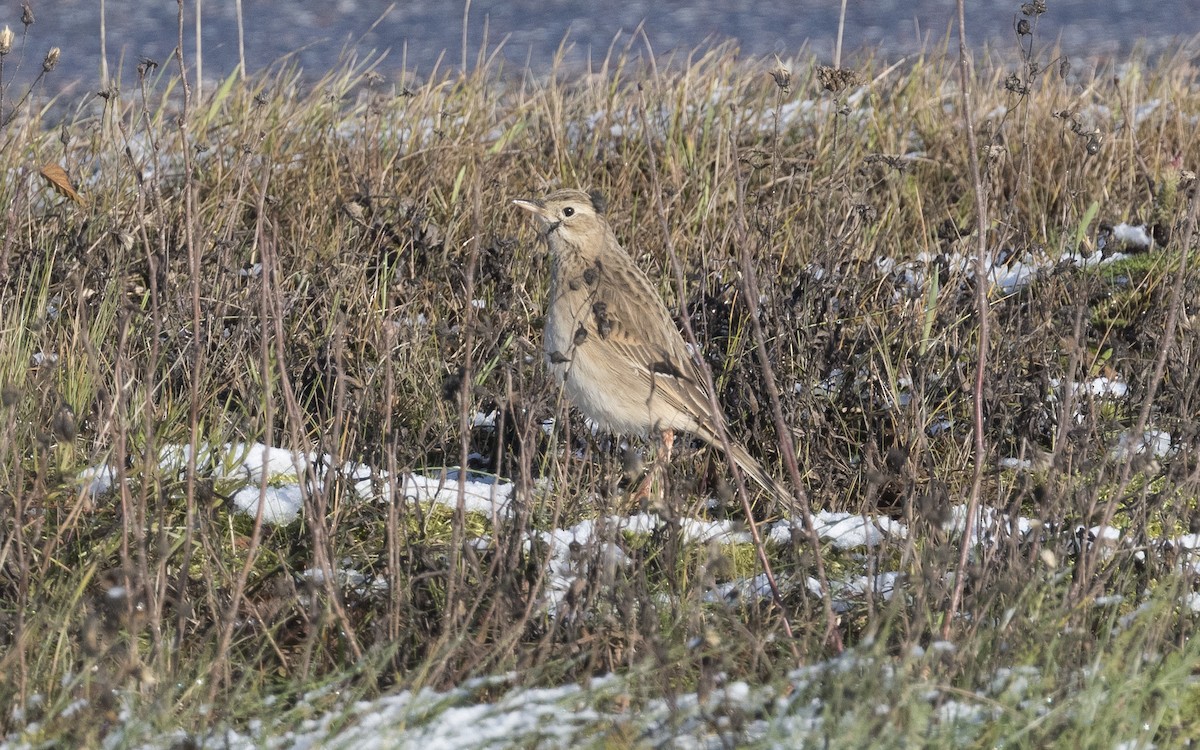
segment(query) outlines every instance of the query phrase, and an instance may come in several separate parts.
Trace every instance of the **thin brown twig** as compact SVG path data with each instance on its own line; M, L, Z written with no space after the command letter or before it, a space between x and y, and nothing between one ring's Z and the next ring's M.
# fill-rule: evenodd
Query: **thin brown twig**
M944 639L949 637L951 625L961 604L972 546L971 539L979 509L986 452L983 413L983 393L990 341L986 251L988 223L986 192L982 182L970 97L972 92L972 74L967 55L964 0L957 0L958 21L960 90L964 124L968 145L968 161L974 194L977 219L975 274L976 314L978 318L978 354L973 393L974 470L951 598L944 617L941 634Z
M221 626L215 658L210 674L209 694L208 701L214 701L218 690L228 679L228 654L244 591L257 558L257 549L262 537L264 511L266 504L266 493L269 480L265 462L260 482L258 504L244 562L235 581L228 608ZM256 228L254 236L256 245L262 245L265 200L271 172L265 169L258 197ZM265 261L262 276L264 288L260 300L264 323L269 313L269 300L271 296L272 269ZM273 425L273 396L269 391L264 394L264 416L266 435L270 435ZM271 360L270 349L270 337L264 336L261 342L261 355L264 372L269 372ZM264 255L264 261L269 260L269 255Z
M744 297L747 303L756 353L762 372L777 436L777 441L783 461L794 486L795 499L801 514L806 540L812 549L817 578L822 592L822 604L826 621L825 641L838 653L844 650L837 616L833 609L832 596L821 550L820 541L799 467L790 427L783 414L782 400L768 352L757 304L760 296L756 270L751 258L748 225L745 209L746 188L745 179L737 158L737 134L731 130L729 137L736 188L734 237L739 249L738 260ZM779 113L782 107L777 105L774 126L774 145L778 149ZM782 104L783 89L778 89L779 103ZM776 166L780 160L777 152L773 161Z
M471 214L470 235L466 241L467 255L464 271L464 291L462 358L458 393L459 421L459 462L458 489L454 511L451 540L446 575L446 597L443 615L441 648L453 648L452 644L465 636L458 631L465 609L460 603L460 581L466 520L466 490L472 426L474 365L473 356L475 344L475 307L473 303L482 229L482 214L480 190L477 181L469 181L473 186L470 192ZM449 660L444 660L436 669L441 670L450 668Z

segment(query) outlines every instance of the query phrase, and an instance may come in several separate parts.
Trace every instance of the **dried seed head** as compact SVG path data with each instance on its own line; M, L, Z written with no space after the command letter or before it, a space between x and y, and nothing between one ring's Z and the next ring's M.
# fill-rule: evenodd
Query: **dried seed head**
M878 213L874 206L866 203L855 203L852 208L862 221L868 223L874 223L878 217Z
M75 414L69 405L64 404L59 407L51 422L51 428L54 434L58 439L69 442L75 438L77 434L77 423Z
M52 71L57 64L61 53L60 47L52 47L47 53L43 63L43 69L46 73Z
M857 72L850 69L834 68L827 66L818 66L817 71L818 81L824 89L832 93L836 94L850 86L855 86L861 83L861 79Z
M777 66L769 72L778 88L785 93L790 93L791 75L791 71L782 62L777 55L776 58Z
M0 56L8 55L11 51L14 38L14 34L8 26L6 25L2 31L0 31Z
M1029 86L1015 73L1010 73L1005 80L1004 87L1008 92L1023 96L1030 92Z
M1023 37L1031 34L1031 25L1027 19L1022 18L1017 23L1016 30L1019 37Z
M34 23L34 15L31 6L27 3L23 3L22 10L22 17L21 19L23 24L26 28Z

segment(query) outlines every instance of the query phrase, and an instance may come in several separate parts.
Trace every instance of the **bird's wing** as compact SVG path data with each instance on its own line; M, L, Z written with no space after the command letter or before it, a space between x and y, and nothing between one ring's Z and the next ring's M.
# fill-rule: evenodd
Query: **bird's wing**
M643 385L648 398L655 395L677 410L693 416L697 422L706 423L704 416L709 410L708 399L698 367L656 291L627 256L613 256L596 262L577 277L589 292L576 313L584 333L575 338L578 348L590 347L592 356L608 358L611 368L625 370L631 386L635 383Z

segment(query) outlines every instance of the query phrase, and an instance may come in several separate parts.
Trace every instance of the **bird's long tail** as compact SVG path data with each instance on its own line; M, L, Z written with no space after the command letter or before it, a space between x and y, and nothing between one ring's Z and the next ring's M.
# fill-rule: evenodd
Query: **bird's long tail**
M762 465L739 444L730 442L731 456L740 468L765 490L773 494L780 506L779 511L789 516L795 515L796 501L794 494L779 482L764 469ZM717 447L721 447L719 439L711 442Z

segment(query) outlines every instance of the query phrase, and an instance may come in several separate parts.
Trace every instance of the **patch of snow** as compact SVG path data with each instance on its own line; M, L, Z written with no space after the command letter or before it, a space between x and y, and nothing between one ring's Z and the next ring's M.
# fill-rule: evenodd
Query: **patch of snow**
M490 518L507 517L512 511L511 503L515 486L509 482L469 479L461 481L449 471L446 477L431 477L413 473L403 476L401 486L401 496L407 500L438 503L453 508L457 507L460 488L463 493L464 508L465 512L478 512Z
M1035 278L1042 266L1035 264L1016 261L1006 267L1002 266L990 266L988 273L988 279L991 284L1005 293L1010 294L1029 285Z
M1123 247L1145 250L1151 248L1153 244L1152 236L1144 225L1132 225L1122 222L1112 228L1112 238Z
M977 725L987 722L995 718L1001 710L999 706L990 708L983 705L954 700L947 700L935 709L935 713L941 722L953 724L959 724L963 723Z
M1162 104L1162 99L1156 98L1140 104L1135 110L1133 121L1135 125L1140 125L1153 114L1155 113Z
M85 467L77 476L77 482L85 492L93 499L105 493L112 487L116 480L116 469L108 464L102 464L97 466Z
M1127 432L1122 433L1109 453L1110 459L1117 462L1127 461L1136 456L1148 453L1157 458L1165 457L1173 453L1171 433L1165 431L1152 429L1144 432L1140 437Z
M723 602L733 604L745 600L768 599L772 598L772 593L769 580L765 574L761 573L748 578L742 578L718 584L710 593L705 595L705 600L711 602ZM776 580L782 594L786 596L795 586L792 580Z
M951 431L953 427L953 421L948 418L941 417L933 420L926 428L926 432L929 436L934 437Z
M1128 386L1124 381L1112 379L1105 376L1100 376L1080 384L1072 384L1073 388L1085 390L1092 395L1101 397L1124 398L1128 392Z
M874 596L880 596L885 600L890 600L902 575L898 572L889 572L870 577L864 576L856 576L839 584L835 589L835 595L841 598L851 596L856 598L864 596L869 593Z
M305 493L326 492L328 480L348 480L356 493L363 500L390 498L393 487L386 471L376 471L364 464L348 463L337 466L329 454L301 453L257 443L227 443L222 445L202 444L197 448L195 461L198 472L215 479L239 483L239 487L232 493L234 508L250 517L257 516L261 500L265 523L283 526L294 521L302 509ZM464 496L464 510L497 518L509 514L514 485L486 475L467 473L467 479L461 480L457 468L443 471L444 476L431 477L415 473L403 474L397 490L399 497L416 502L431 502L457 507L460 487ZM86 468L76 479L92 497L107 491L115 481L116 471L112 466L105 464ZM192 453L189 445L169 445L159 451L159 466L166 471L183 472Z
M1003 469L1017 471L1027 471L1032 469L1033 463L1030 459L1021 459L1014 457L1002 457L997 461L998 466Z
M303 494L299 485L294 484L276 487L270 485L264 486L253 484L247 484L232 495L233 506L240 512L252 518L256 518L261 504L263 523L270 525L284 526L289 524L297 518L303 508Z
M1200 534L1191 533L1180 536L1175 540L1175 544L1187 550L1191 550L1200 548Z
M907 534L907 529L902 523L887 517L876 517L842 512L820 511L813 514L815 527L821 539L830 541L838 549L845 550L863 547L870 549L879 546L887 537L904 538ZM782 521L773 525L766 536L767 540L779 544L791 544L793 524L797 529L802 528L802 521L797 519L791 522Z
M979 510L977 522L971 533L970 544L978 544L982 541L990 542L993 537L999 534L1007 535L1013 533L1026 536L1037 525L1034 521L1024 516L1017 516L1014 529L1013 520L1009 514L984 505ZM954 533L961 533L965 530L967 505L962 504L951 507L950 518L941 526L944 530Z

